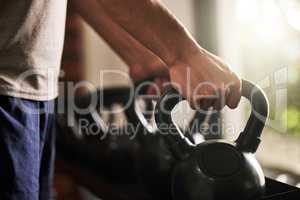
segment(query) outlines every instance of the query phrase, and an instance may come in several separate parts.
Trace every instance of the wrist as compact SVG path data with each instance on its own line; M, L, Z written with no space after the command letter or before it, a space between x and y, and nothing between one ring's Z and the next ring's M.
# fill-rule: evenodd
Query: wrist
M198 63L199 61L199 57L201 60L201 58L205 59L206 54L206 50L200 47L196 47L198 48L191 48L183 52L177 58L173 60L172 64L170 64L168 65L169 69L172 68L183 67L188 68L194 66L194 62L196 59Z
M195 56L203 55L203 57L206 53L206 50L201 47L201 46L197 44L197 42L192 39L187 42L182 42L182 45L178 45L173 52L175 52L173 58L168 61L167 66L170 68L180 65L186 66L190 66L190 62L192 61Z

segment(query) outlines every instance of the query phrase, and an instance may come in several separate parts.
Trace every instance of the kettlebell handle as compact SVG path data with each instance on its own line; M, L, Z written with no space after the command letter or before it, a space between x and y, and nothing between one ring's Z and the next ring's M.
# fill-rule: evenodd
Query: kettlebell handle
M246 80L242 80L242 96L250 102L252 109L250 116L246 125L244 129L236 141L236 145L239 150L245 152L255 153L259 145L261 140L260 138L268 116L269 112L269 106L267 98L263 90L256 85L251 82ZM188 140L182 133L172 119L171 113L175 106L181 101L185 100L179 93L176 89L170 88L160 99L157 104L155 111L155 118L157 126L162 134L163 134L172 151L180 158L184 157L186 150L190 148L192 144L186 140ZM170 127L176 130L178 135L170 133ZM182 138L179 143L178 137Z
M249 152L254 153L256 152L261 141L260 137L265 126L265 124L269 114L269 103L267 98L263 90L259 87L250 81L242 80L242 96L249 100L251 107L251 113L246 125L244 129L241 133L236 141L237 147L241 150L245 152Z

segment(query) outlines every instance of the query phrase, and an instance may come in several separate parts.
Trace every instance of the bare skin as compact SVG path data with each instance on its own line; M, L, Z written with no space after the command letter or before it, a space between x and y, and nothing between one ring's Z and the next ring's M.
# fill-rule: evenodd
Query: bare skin
M125 31L122 27L115 23L112 19L105 11L101 5L95 0L86 0L82 5L82 0L78 1L74 0L72 4L74 7L84 19L110 46L122 59L129 66L130 72L131 77L136 81L146 78L150 76L163 76L167 75L168 70L166 64L156 55L151 51L145 47L141 44ZM97 11L97 15L92 15L89 13L96 13Z
M106 39L125 61L129 63L130 57L138 58L134 56L127 56L128 50L123 46L138 50L137 54L148 55L147 52L159 58L168 68L172 84L179 89L182 94L186 97L195 108L206 109L210 107L220 110L227 104L231 109L237 107L241 97L241 82L238 76L219 58L200 47L181 23L161 4L159 0L70 0L77 6L79 13L85 17L99 34L104 36L103 32L110 30L112 34L108 34ZM148 51L140 51L141 47L137 47L131 40L127 40L123 41L115 28L117 27L125 32L134 40ZM107 14L105 18L100 14L104 10ZM113 25L107 26L109 17ZM109 40L116 40L114 46ZM149 56L141 56L142 60ZM106 27L106 30L100 30ZM120 40L125 42L121 44ZM102 20L98 19L102 16Z

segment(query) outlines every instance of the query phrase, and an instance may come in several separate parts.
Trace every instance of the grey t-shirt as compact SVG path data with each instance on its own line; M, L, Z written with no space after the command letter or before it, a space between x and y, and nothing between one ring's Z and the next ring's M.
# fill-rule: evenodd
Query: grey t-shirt
M5 95L22 98L41 101L50 100L56 97L58 88L57 84L59 73L64 37L66 12L67 0L0 0L0 95Z

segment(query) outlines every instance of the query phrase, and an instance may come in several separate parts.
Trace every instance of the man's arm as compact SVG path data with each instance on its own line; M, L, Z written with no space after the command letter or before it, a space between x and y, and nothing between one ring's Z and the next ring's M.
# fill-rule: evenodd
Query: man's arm
M157 56L148 49L142 45L130 35L120 26L113 21L111 17L109 17L101 5L95 0L71 0L72 5L76 10L94 29L114 50L124 61L129 67L131 76L136 80L146 78L160 73L166 74L167 68L164 62Z
M160 2L159 0L98 0L114 20L135 38L141 42L162 58L168 65L172 65L182 55L184 51L188 51L192 48L198 49L198 46L184 26L176 19L174 15L167 10Z
M190 102L195 107L199 106L205 109L212 106L217 109L222 109L226 103L231 109L237 106L241 97L241 82L237 75L231 71L227 65L219 58L200 47L187 30L161 3L160 0L98 0L114 20L136 39L156 54L169 66L170 78L173 83ZM214 96L212 99L208 98ZM218 97L216 98L215 93Z
M110 30L110 33L120 40L124 41L124 36L119 35L115 28L109 25L101 14L103 7L106 13L114 20L114 26L119 26L145 47L151 51L161 59L169 68L169 72L172 83L190 102L195 108L199 106L205 109L212 106L216 109L222 109L226 103L230 108L235 108L239 103L241 95L241 80L229 68L221 59L201 48L184 27L158 0L69 0L79 7L84 7L84 16L103 37L106 30ZM114 49L125 58L128 53L125 52L132 39L129 40L125 39L125 43L117 42ZM101 6L96 6L95 1L97 1Z

